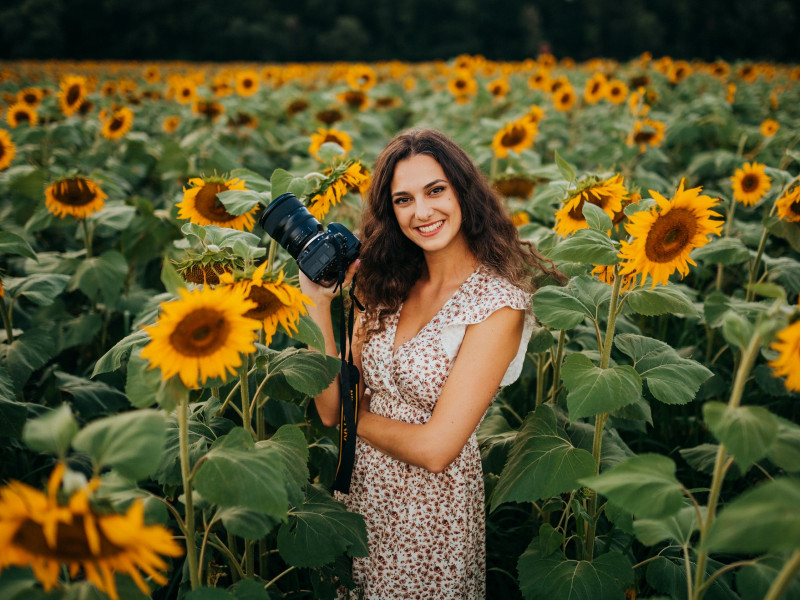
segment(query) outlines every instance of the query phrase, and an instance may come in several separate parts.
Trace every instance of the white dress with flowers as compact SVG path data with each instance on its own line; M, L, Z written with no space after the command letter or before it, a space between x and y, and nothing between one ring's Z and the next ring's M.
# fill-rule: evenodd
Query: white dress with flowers
M416 599L423 600L485 599L485 524L483 476L477 439L474 432L456 459L439 475L394 459L359 440L357 445L355 466L349 495L337 494L351 511L361 514L366 522L370 555L354 559L353 576L360 589L352 593L351 598L359 598L359 590L366 600ZM365 382L372 391L370 412L406 422L422 424L428 421L454 362L467 326L482 321L499 308L506 307L526 311L525 326L517 353L500 385L507 385L519 377L534 319L530 309L530 296L482 266L464 282L430 322L413 338L392 352L399 311L389 317L384 331L371 337L363 348L362 365Z

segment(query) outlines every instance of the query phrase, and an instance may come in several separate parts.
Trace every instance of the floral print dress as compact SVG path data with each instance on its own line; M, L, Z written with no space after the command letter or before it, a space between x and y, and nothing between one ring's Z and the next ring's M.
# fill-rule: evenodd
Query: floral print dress
M439 474L397 460L358 440L355 465L349 495L337 494L350 510L364 516L368 535L369 557L354 559L353 576L360 589L352 592L350 597L371 600L416 599L429 600L485 599L485 524L483 476L478 444L474 431L457 458ZM362 351L362 368L366 384L373 391L369 409L376 414L411 423L422 424L428 421L454 362L467 326L482 321L499 308L506 307L526 311L525 324L518 351L500 385L508 385L519 376L534 321L530 308L530 295L495 275L487 267L479 267L457 290L434 317L416 336L393 351L395 332L401 308L389 318L384 331L371 337Z

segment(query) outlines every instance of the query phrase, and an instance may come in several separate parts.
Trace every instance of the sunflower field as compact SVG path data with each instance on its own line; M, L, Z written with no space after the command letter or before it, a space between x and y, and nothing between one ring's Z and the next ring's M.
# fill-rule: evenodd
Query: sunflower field
M339 359L319 353L321 334L307 315L294 261L257 224L270 199L290 190L321 220L358 228L361 203L376 155L395 134L413 125L438 128L464 146L503 198L521 236L555 262L569 283L542 285L532 299L537 322L521 379L501 392L479 428L486 490L489 599L600 600L650 598L699 600L800 598L800 129L800 66L749 62L691 62L646 54L628 62L599 59L579 63L546 55L512 64L469 55L427 63L232 64L104 62L7 62L0 65L0 597L5 600L120 599L253 600L336 597L338 586L351 587L350 559L367 553L365 527L329 492L337 463L338 431L323 426L311 401L338 374Z

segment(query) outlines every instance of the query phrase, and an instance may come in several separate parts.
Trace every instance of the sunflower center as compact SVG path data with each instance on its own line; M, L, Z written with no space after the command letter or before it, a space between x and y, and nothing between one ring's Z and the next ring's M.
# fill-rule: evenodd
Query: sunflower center
M112 120L109 125L109 129L111 132L115 132L119 130L123 127L125 121L123 117L115 116Z
M500 142L503 147L509 148L517 145L524 141L525 137L525 128L521 126L515 125L504 134L501 139Z
M243 83L243 87L245 88L249 88L253 87L254 83L251 79L247 78L248 79L244 79Z
M792 214L796 215L800 215L800 199L791 204L789 207L789 212Z
M123 549L113 544L98 530L100 545L100 551L96 556L92 553L86 536L83 515L74 515L72 524L58 523L57 532L58 543L56 548L50 548L47 542L40 524L27 519L22 524L14 537L14 545L24 549L34 555L49 558L61 562L75 562L110 557L121 553Z
M598 93L600 89L600 83L595 81L590 89L590 94L593 95Z
M677 208L657 217L647 235L645 246L645 254L650 261L658 263L667 263L681 255L689 245L697 230L697 220L690 210L683 208Z
M94 201L96 196L94 192L83 178L73 178L61 182L56 187L54 194L55 199L62 204L72 206L84 206Z
M170 337L170 342L173 347L184 356L193 357L201 357L210 355L217 351L226 343L231 327L229 322L220 311L208 308L199 308L187 314L175 328Z
M233 220L237 217L228 212L218 198L216 194L229 190L226 185L218 183L206 183L196 196L195 207L200 214L211 221L224 222Z
M583 207L586 200L604 210L609 198L608 196L599 193L593 189L587 189L581 196L579 203L574 208L569 211L570 218L577 221L585 221L585 217L583 214Z
M261 286L252 286L248 299L257 303L257 306L245 313L246 317L259 320L263 320L273 315L284 306L275 294Z
M38 102L38 98L36 94L32 93L27 93L23 95L23 101L27 104L33 105L37 103Z
M14 119L17 123L24 122L30 123L30 116L28 112L23 110L14 112Z
M650 142L655 136L655 132L654 131L642 129L635 133L634 138L635 143L646 144Z
M748 173L742 178L741 183L741 187L743 191L748 193L756 191L759 187L760 179L758 175L752 173Z
M72 105L76 103L81 97L81 93L80 86L76 84L72 84L68 89L66 96L66 101L68 105Z
M467 84L465 80L461 79L457 80L456 79L455 85L458 89L462 89L466 87Z

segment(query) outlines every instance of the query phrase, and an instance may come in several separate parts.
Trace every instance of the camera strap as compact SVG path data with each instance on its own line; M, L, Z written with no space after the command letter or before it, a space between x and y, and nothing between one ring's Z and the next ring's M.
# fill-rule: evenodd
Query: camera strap
M356 304L360 305L354 295L355 277L351 285L349 294L352 301L346 320L345 316L343 283L345 275L344 270L340 268L338 276L338 287L341 301L340 310L340 343L341 349L340 388L340 410L339 449L338 460L334 482L332 488L345 494L349 493L351 478L355 461L356 439L356 429L358 413L360 374L358 369L353 363L352 343L354 320L354 309Z

